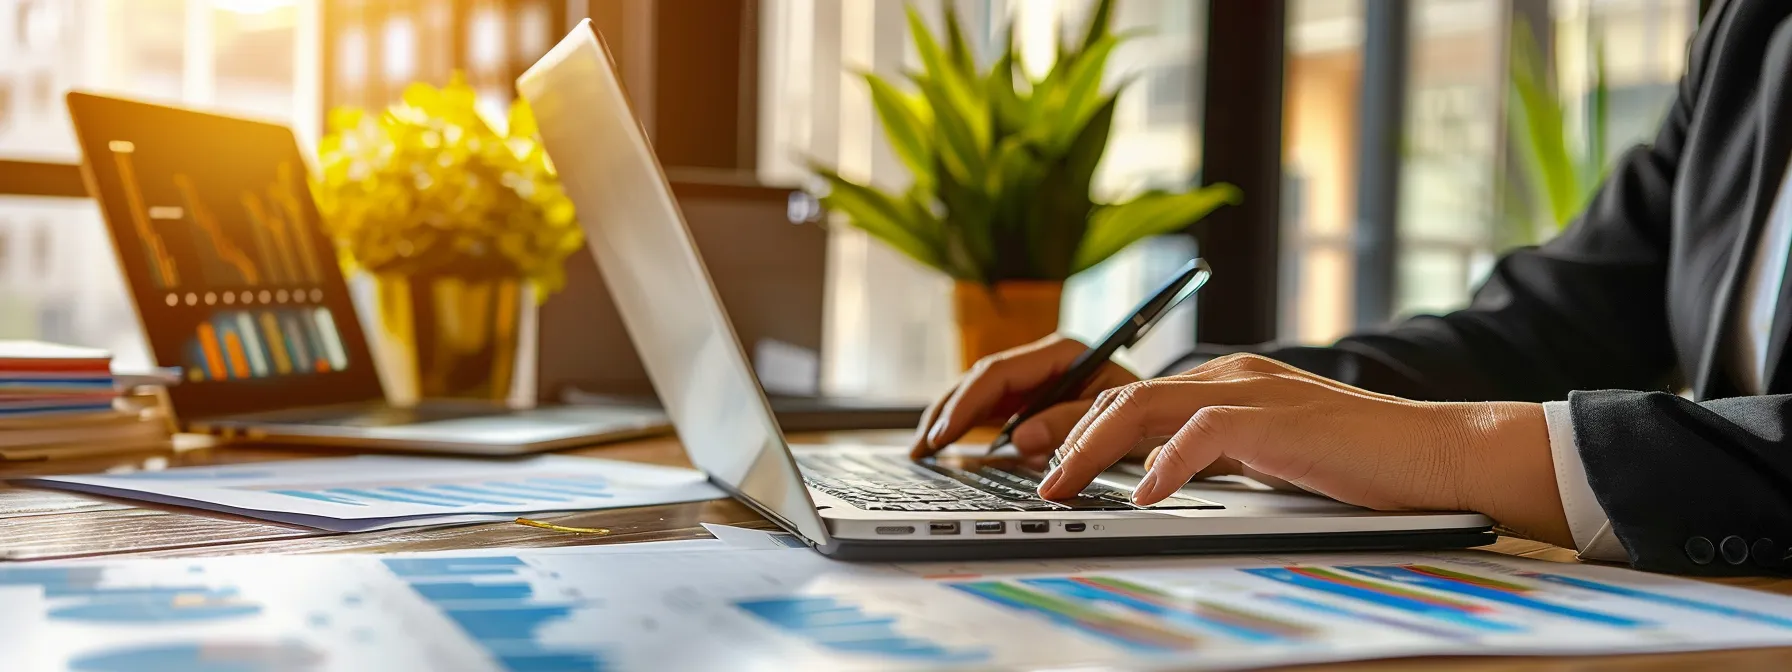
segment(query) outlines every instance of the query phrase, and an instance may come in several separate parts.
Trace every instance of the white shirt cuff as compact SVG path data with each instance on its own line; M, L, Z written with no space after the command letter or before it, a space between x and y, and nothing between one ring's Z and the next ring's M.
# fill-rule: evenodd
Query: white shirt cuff
M1608 516L1598 501L1587 479L1583 462L1574 438L1571 408L1568 401L1543 403L1559 495L1568 525L1582 559L1621 562L1627 562L1630 556L1612 531Z

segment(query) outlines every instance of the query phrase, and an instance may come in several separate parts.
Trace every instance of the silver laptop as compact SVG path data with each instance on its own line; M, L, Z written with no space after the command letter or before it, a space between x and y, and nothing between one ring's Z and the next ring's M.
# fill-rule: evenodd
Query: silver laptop
M652 406L550 407L515 411L491 403L428 401L407 408L389 406L332 246L324 232L305 181L306 170L291 130L283 126L89 94L70 93L68 101L89 191L99 204L155 363L180 370L181 382L168 390L168 404L183 429L257 441L490 455L517 454L652 434L668 429L664 414Z
M1115 554L1468 547L1492 542L1489 518L1473 513L1380 513L1313 496L1273 491L1248 482L1191 484L1165 504L1140 509L1127 501L1139 474L1112 470L1074 501L1052 503L1033 496L1040 475L994 461L950 457L913 464L902 446L793 446L788 444L755 378L644 132L631 111L600 36L586 20L518 80L519 89L535 110L544 139L585 227L588 244L644 365L690 457L713 481L823 553L844 559L924 559Z

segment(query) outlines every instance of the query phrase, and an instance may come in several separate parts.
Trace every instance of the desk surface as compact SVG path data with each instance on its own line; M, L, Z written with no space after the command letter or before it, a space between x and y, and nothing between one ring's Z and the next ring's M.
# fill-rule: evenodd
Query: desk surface
M699 524L705 522L769 528L771 523L735 501L719 501L572 514L542 518L565 526L609 528L613 533L599 538L506 523L404 529L352 534L327 532L221 514L130 502L123 500L0 484L0 562L101 556L158 557L312 553L424 551L495 547L540 547L682 539L709 538ZM1479 670L1792 669L1792 647L1694 654L1561 658L1428 658L1324 665L1301 668L1327 671L1449 668ZM186 466L344 455L338 451L233 447L189 449L174 453L142 454L48 462L0 463L0 480L55 473L88 473L126 466ZM678 466L690 466L674 438L658 438L572 451L579 454ZM1504 537L1488 550L1547 561L1575 562L1573 552L1550 545ZM1792 595L1792 579L1759 577L1715 580L1722 583ZM890 440L899 435L888 433L802 435L803 442Z

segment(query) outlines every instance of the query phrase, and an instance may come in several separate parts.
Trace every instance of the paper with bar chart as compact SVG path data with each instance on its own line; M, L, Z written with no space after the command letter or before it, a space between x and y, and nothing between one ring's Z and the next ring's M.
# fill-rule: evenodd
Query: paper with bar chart
M30 482L43 486L193 507L336 531L359 531L411 526L512 519L518 513L607 509L718 499L726 495L695 470L554 454L507 460L490 460L366 455L351 457L168 469L160 471L43 477Z
M1612 568L1549 563L1478 552L900 565L836 563L806 549L742 550L719 543L671 542L541 550L512 549L377 556L305 556L0 566L0 649L29 669L122 670L541 670L1038 668L1043 666L1211 669L1430 654L1491 655L1691 650L1792 644L1792 598Z

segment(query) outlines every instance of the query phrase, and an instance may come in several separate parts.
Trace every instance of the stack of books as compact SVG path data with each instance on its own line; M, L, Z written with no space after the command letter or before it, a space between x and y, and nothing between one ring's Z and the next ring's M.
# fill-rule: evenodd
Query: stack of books
M0 459L38 459L164 448L170 444L167 424L155 409L123 401L110 368L110 353L100 350L29 341L0 341Z

